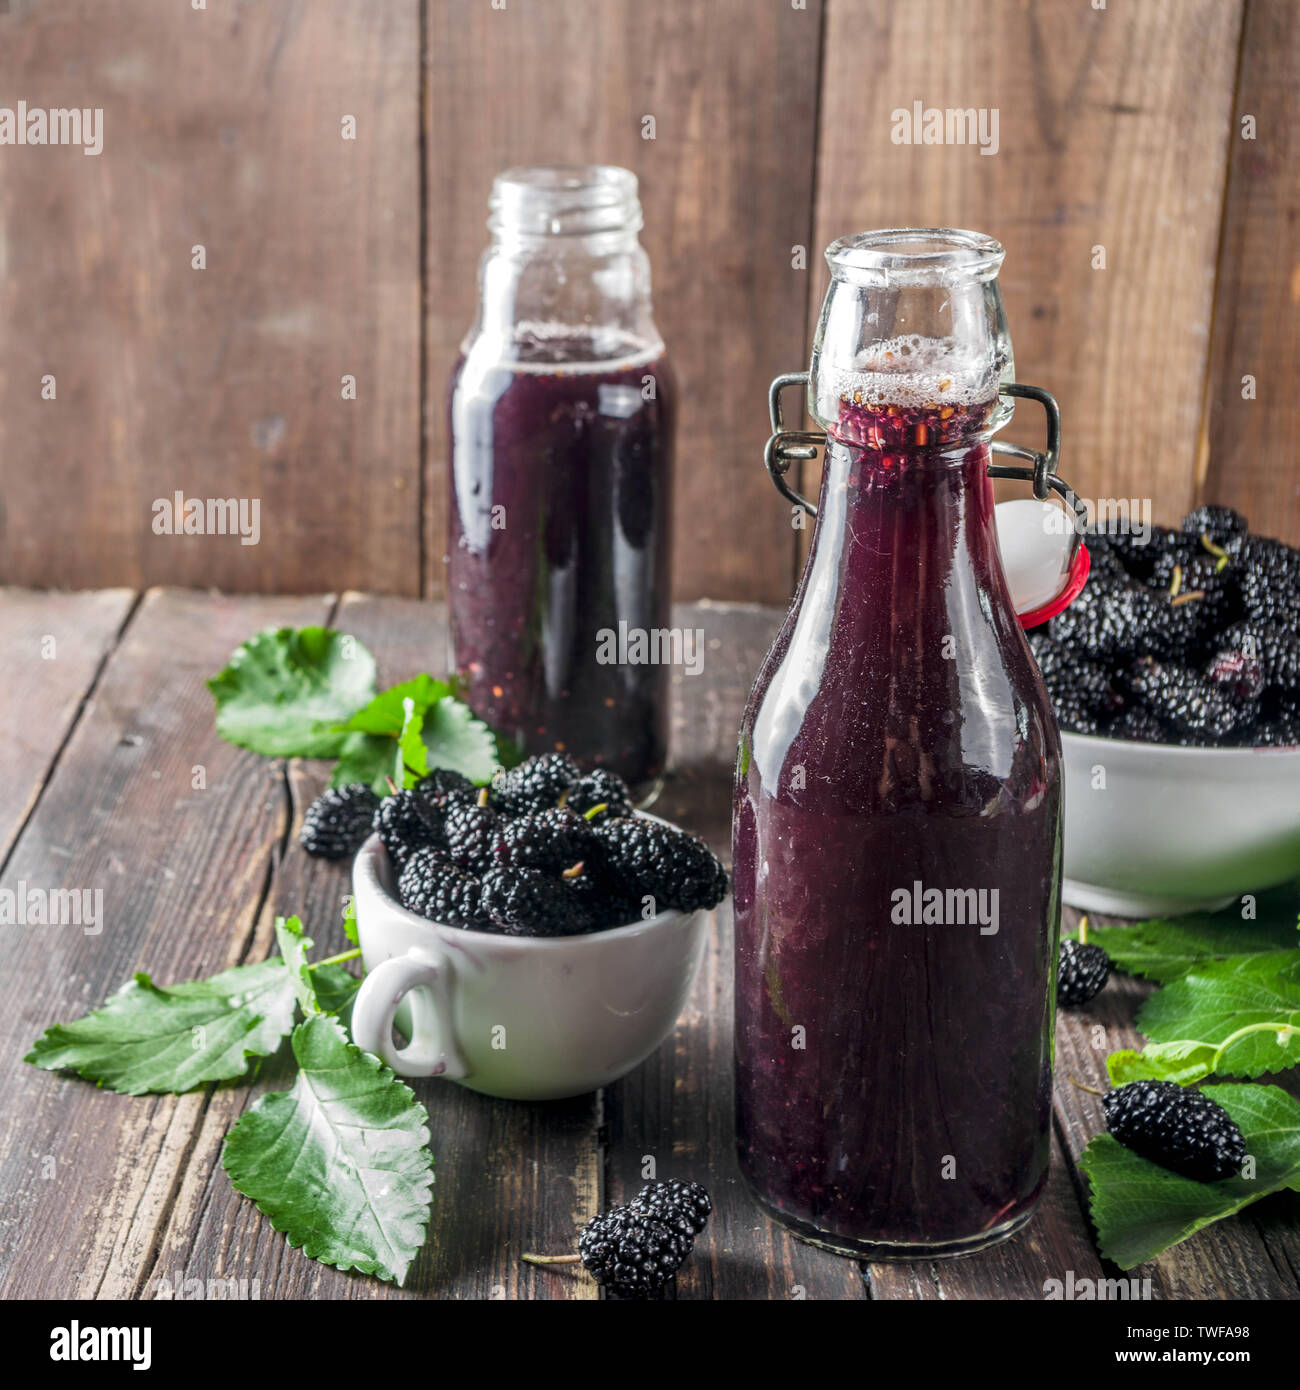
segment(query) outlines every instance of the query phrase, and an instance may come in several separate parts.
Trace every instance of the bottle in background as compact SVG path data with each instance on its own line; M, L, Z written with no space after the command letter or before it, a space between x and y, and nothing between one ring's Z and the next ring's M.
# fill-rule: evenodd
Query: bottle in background
M640 796L654 794L667 756L670 669L663 661L636 660L639 647L653 656L653 645L634 636L669 628L675 387L651 310L649 262L637 236L642 222L635 175L607 165L510 169L495 179L491 202L492 243L481 264L479 316L463 344L450 391L449 607L454 664L473 710L530 754L557 750L620 773Z

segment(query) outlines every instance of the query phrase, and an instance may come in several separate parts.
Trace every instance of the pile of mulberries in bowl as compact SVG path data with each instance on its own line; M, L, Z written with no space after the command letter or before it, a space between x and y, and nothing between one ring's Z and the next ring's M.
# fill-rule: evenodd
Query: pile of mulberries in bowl
M1072 605L1028 637L1064 731L1151 743L1217 747L1287 747L1300 744L1300 550L1250 533L1245 518L1229 508L1207 505L1185 516L1179 529L1152 527L1149 536L1100 531L1086 536L1093 563L1086 588Z
M552 753L530 758L481 788L451 770L436 770L415 786L380 799L363 784L327 791L308 810L300 837L308 852L337 859L355 851L372 830L380 836L393 869L402 906L441 925L515 936L573 936L627 924L666 910L689 912L716 906L727 893L727 871L702 839L666 822L635 813L628 787L617 774L601 769L585 772L567 755Z

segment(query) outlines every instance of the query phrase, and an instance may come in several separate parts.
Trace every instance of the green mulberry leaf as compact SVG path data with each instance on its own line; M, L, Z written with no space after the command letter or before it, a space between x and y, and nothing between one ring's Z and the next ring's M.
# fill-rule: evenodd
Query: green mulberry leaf
M74 1023L49 1027L24 1060L44 1070L66 1069L124 1094L182 1093L211 1082L237 1078L249 1071L250 1059L272 1054L293 1026L296 999L294 977L279 957L258 964L235 967L200 981L159 988L142 972L106 1001L105 1005Z
M1123 926L1089 926L1088 939L1104 948L1117 968L1164 984L1178 979L1203 962L1248 954L1296 950L1300 945L1297 926L1298 901L1294 887L1260 896L1257 905L1259 916L1255 921L1243 921L1237 906L1216 914L1193 914L1186 917L1159 919Z
M477 784L489 782L499 766L496 741L489 727L474 717L470 709L453 696L450 684L423 674L381 693L340 728L344 740L332 781L336 787L362 781L383 795L390 777L397 786L411 786L432 768L455 769Z
M296 1027L291 1044L300 1069L292 1090L264 1096L243 1115L227 1137L222 1163L236 1189L252 1199L291 1246L324 1263L402 1282L425 1237L433 1172L426 1113L410 1089L376 1058L350 1043L337 1021L319 1014Z
M1196 1040L1223 1050L1215 1070L1224 1075L1254 1077L1288 1068L1300 1062L1300 950L1229 958L1197 966L1192 972L1152 995L1138 1012L1137 1027L1156 1043Z
M375 668L374 658L355 638L323 627L268 629L250 639L234 652L227 667L208 683L216 701L217 733L232 743L267 756L326 758L338 757L348 737L338 726L374 698Z

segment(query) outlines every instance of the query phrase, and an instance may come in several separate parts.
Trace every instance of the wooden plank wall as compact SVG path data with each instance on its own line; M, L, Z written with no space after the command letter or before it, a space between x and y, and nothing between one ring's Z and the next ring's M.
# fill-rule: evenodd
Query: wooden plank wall
M413 590L418 583L419 382L418 17L412 5L314 4L142 4L124 0L41 0L0 17L0 86L6 105L103 107L103 148L96 157L68 147L0 147L0 466L3 470L0 577L11 583L81 587L167 583L267 591L319 591L339 586L339 567L381 590ZM156 536L152 502L182 495L259 499L260 541L250 546L231 536ZM342 399L344 374L357 377L357 400ZM356 116L356 141L342 138L345 115ZM42 399L42 376L54 376L56 399ZM205 248L206 269L192 269L195 245Z
M968 226L996 235L1007 250L1001 279L1020 380L1048 387L1059 399L1063 424L1062 472L1084 497L1151 499L1157 521L1174 522L1195 503L1194 463L1201 417L1241 12L1237 0L1141 0L1094 9L1071 0L986 0L957 6L942 0L833 0L829 15L821 119L816 242L822 246L852 228L901 225ZM999 152L987 157L969 145L908 146L889 142L890 112L921 100L926 108L997 108ZM1005 435L1033 445L1042 441L1041 413L1025 404ZM866 51L879 55L871 82L863 82ZM1096 247L1104 248L1105 268L1093 268Z
M784 602L797 576L798 548L760 466L768 379L803 365L826 276L819 248L839 234L872 226L946 221L995 233L1008 247L1004 285L1021 376L1059 394L1067 433L1063 470L1086 496L1147 498L1166 522L1200 499L1239 505L1262 528L1300 543L1300 406L1289 386L1300 367L1300 239L1293 152L1300 22L1287 0L938 0L497 0L272 0L148 6L124 0L30 0L0 8L0 88L7 103L104 107L104 152L0 146L0 582L69 587L174 584L272 593L349 588L435 597L444 591L445 385L473 307L491 174L508 163L577 159L623 162L641 176L659 319L682 378L676 577L679 596ZM998 108L1000 152L891 144L891 112L913 103ZM152 503L175 494L260 499L261 541L154 535ZM1013 434L1033 443L1039 427L1026 408ZM191 269L193 245L206 246L207 269ZM357 377L357 399L342 399L343 375ZM41 399L44 374L56 377L56 400Z
M1198 495L1213 499L1240 499L1268 532L1300 543L1300 395L1295 388L1300 355L1300 138L1296 128L1300 72L1300 7L1292 0L1248 0L1231 147L1232 157L1218 275L1205 445L1198 459ZM1245 377L1254 377L1254 395L1249 397ZM1253 132L1243 123L1253 117Z

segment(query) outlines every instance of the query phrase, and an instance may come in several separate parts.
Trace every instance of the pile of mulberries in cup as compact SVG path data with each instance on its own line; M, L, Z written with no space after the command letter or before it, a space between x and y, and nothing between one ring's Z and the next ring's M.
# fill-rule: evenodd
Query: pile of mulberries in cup
M1187 515L1178 530L1154 526L1148 538L1116 532L1093 532L1086 537L1093 565L1084 593L1049 624L1028 635L1062 729L1123 739L1190 746L1284 747L1300 744L1300 551L1278 541L1250 534L1245 518L1225 507L1206 506Z
M436 770L414 787L378 800L364 785L331 790L312 804L300 835L307 851L335 859L355 850L372 828L379 834L397 876L399 898L406 908L447 926L519 936L561 936L583 934L636 921L671 908L685 912L714 907L727 893L727 872L703 840L676 827L634 814L628 787L618 775L602 769L584 773L570 756L549 754L531 758L479 788L454 771Z

